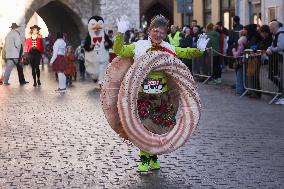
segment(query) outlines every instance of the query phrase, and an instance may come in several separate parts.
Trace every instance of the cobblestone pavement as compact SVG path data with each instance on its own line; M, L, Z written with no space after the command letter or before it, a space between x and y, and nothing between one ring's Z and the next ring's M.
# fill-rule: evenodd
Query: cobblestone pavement
M99 94L95 89L96 85L89 81L74 83L65 96L60 96L53 91L58 87L52 74L45 68L42 73L42 86L34 88L31 83L21 87L18 83L15 68L13 71L10 82L11 86L0 86L0 188L129 188L133 189L140 188L250 188L284 188L284 106L268 105L266 100L254 100L246 98L240 99L234 95L228 86L219 86L199 85L199 91L201 96L203 109L201 121L195 133L185 145L174 152L159 157L162 167L160 171L153 172L146 175L141 175L136 172L138 156L137 147L123 143L109 127L101 109L99 99ZM31 71L28 67L24 69L27 79L31 82Z

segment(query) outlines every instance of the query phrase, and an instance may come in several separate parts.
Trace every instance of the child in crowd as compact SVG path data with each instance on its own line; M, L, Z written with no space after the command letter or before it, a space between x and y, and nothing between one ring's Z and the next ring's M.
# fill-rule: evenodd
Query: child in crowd
M234 67L236 71L236 95L240 96L241 95L245 92L245 89L243 83L243 72L242 59L238 58L239 56L243 55L245 48L246 43L247 45L247 39L246 34L244 30L240 31L240 37L238 40L238 44L237 49L235 48L232 49L233 56L236 58L234 65Z
M68 46L66 49L66 53L64 58L65 60L66 65L66 69L64 70L64 74L65 74L67 79L66 80L67 87L68 86L72 85L72 77L74 77L76 72L76 59L74 53L73 55L73 50L72 46Z

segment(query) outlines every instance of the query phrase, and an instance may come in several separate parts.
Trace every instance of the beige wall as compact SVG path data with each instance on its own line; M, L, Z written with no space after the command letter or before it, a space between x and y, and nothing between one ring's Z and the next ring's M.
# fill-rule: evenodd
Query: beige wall
M195 0L193 4L193 18L197 20L198 24L198 25L203 26L203 1L201 0Z
M173 8L174 12L173 16L174 18L173 17L174 21L174 25L177 26L181 27L182 25L182 19L181 14L177 12L177 4L176 0L174 0L174 10Z
M219 20L220 22L220 0L212 0L212 15L211 13L212 17L212 21L210 21L214 24L216 24Z
M194 0L193 5L193 19L196 19L198 23L198 25L202 26L204 25L203 10L203 0ZM214 24L219 21L220 21L220 0L212 0L212 23ZM179 25L179 27L182 23L182 18L180 13L177 13L176 2L175 0L174 1L174 21L175 25Z

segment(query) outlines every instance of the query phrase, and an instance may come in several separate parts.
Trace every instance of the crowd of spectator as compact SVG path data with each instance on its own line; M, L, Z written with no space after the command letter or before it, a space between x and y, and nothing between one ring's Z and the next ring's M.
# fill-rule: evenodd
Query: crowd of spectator
M172 25L169 28L167 36L165 40L166 41L175 46L185 48L185 47L196 48L199 35L205 32L210 40L207 46L212 54L212 71L207 73L211 76L208 84L218 85L222 83L222 71L230 68L235 70L235 82L232 86L235 90L235 94L240 96L245 93L243 77L244 74L243 63L238 57L242 57L247 49L249 49L254 52L259 51L262 53L260 61L268 63L268 79L278 88L278 92L282 96L275 102L279 104L284 104L283 79L284 72L283 65L284 33L284 29L282 24L276 20L272 20L269 24L260 26L255 24L250 24L243 26L240 22L240 18L236 15L233 19L233 26L231 30L223 26L222 22L217 22L216 24L210 23L203 27L198 25L197 20L192 20L191 24L182 27L182 28ZM128 44L143 39L148 39L147 33L147 29L132 29L125 32L124 44ZM259 79L259 66L255 66L255 70L249 77L255 81L251 86L256 91L252 91L246 95L252 98L260 98L262 94ZM83 40L75 51L77 66L81 79L85 79L84 57ZM50 35L44 39L44 54L47 59L50 60L52 56L52 50L56 37L52 35ZM194 74L193 65L197 66L200 60L198 61L193 61L189 59L182 59L182 61ZM112 42L115 38L115 34L112 29L106 33ZM277 63L269 61L269 56L277 56ZM66 42L67 39L66 34L63 37ZM111 48L109 53L112 54ZM209 54L209 50L205 53ZM203 61L207 61L205 57Z
M233 26L231 30L223 26L222 22L217 22L216 24L210 23L203 27L198 25L197 20L192 20L191 24L182 28L172 25L169 28L166 41L177 47L187 47L196 48L198 36L203 33L206 33L210 40L206 48L212 48L212 72L210 78L209 84L217 85L222 83L222 75L223 69L234 69L236 73L235 83L231 87L235 89L235 94L239 96L245 92L243 77L243 63L236 58L243 56L247 48L254 52L259 51L262 53L260 61L267 61L269 65L268 78L279 89L278 92L282 95L276 102L284 104L283 87L283 65L284 33L281 33L284 29L282 24L276 20L272 20L268 25L249 24L244 26L240 23L240 18L236 15L233 19ZM147 30L137 30L133 29L126 32L126 35L124 43L127 44L134 42L140 39L147 39ZM250 87L251 87L257 90L245 94L251 98L260 98L261 96L261 89L259 79L259 67L249 77L255 81ZM188 59L182 59L183 63L185 63L192 72L193 61ZM268 57L277 54L278 57L277 63L269 63ZM199 63L196 60L194 64Z

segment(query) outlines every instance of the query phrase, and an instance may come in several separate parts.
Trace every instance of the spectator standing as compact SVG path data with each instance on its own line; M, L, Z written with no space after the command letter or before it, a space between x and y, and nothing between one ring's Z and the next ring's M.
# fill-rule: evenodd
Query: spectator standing
M193 35L194 33L194 28L196 27L200 28L201 27L197 25L197 20L192 20L190 27L190 35Z
M245 90L243 82L243 59L238 57L241 56L244 54L245 47L247 43L246 33L243 29L239 34L240 34L240 38L238 40L238 44L237 48L233 48L232 51L234 58L235 56L234 68L236 73L235 94L239 96L241 96L245 91Z
M177 47L181 46L180 45L180 40L182 39L181 36L182 34L178 31L177 30L176 26L172 25L171 24L170 30L171 28L171 31L169 35L168 34L169 43L174 46Z
M192 39L190 35L190 29L188 28L185 29L185 34L184 38L180 41L180 47L184 48L191 47L192 47ZM188 67L191 72L192 72L192 61L189 59L182 59L183 63Z
M76 60L77 62L78 67L79 65L80 78L81 80L85 80L85 70L86 72L85 65L85 50L84 48L85 42L86 41L82 40L80 45L76 48L75 53Z
M3 43L2 38L0 38L0 85L4 84L3 83L3 79L2 64L3 54L2 51L3 53L3 48L4 44Z
M193 27L193 33L191 34L192 42L192 47L195 48L197 47L197 42L200 32L200 28L198 26L194 26L196 27Z
M270 70L273 72L273 76L275 79L273 82L277 85L281 94L281 97L274 103L284 105L284 94L283 87L284 83L283 79L284 71L284 54L284 28L279 26L279 22L275 21L271 21L269 25L270 31L271 32L273 36L273 40L272 45L268 48L266 52L270 57L275 56L273 57L277 57L278 62L274 61L269 64L273 64L273 70ZM275 76L277 77L278 75L278 80L276 80Z
M238 44L238 41L240 34L239 34L242 29L243 29L243 25L240 24L240 20L239 16L234 16L233 19L233 28L229 33L228 45L227 54L231 56L232 54L232 50L233 48L237 48ZM232 61L228 61L229 66L232 67L233 63Z
M224 55L226 54L227 46L227 37L224 31L224 28L222 22L218 21L220 22L217 22L215 26L215 30L218 32L220 37L219 38L220 53ZM224 67L224 57L222 56L218 56L220 57L220 61L221 67Z
M247 79L246 82L246 86L250 87L251 88L259 90L261 89L260 84L260 80L259 78L260 74L261 60L259 56L255 56L257 57L251 57L247 65L246 72ZM246 34L247 39L247 43L245 47L247 49L251 49L251 51L255 51L257 50L257 46L261 40L261 37L257 30L257 25L255 24L249 24L243 27ZM249 95L250 98L260 98L261 96L261 92L252 91Z
M20 85L23 85L28 83L30 83L25 80L23 72L23 66L21 62L21 60L23 52L23 46L21 40L20 34L17 30L20 26L19 27L16 23L12 23L11 27L11 30L7 35L5 39L5 45L4 49L5 53L6 67L4 75L4 84L6 85L10 85L9 81L10 75L14 65L16 65L19 79Z
M207 83L212 84L221 84L221 75L222 73L221 66L219 58L219 55L214 51L220 52L220 45L219 41L220 37L219 33L214 30L214 26L212 23L208 23L206 27L206 33L209 39L210 39L207 45L207 48L212 48L213 52L213 67L212 80Z

